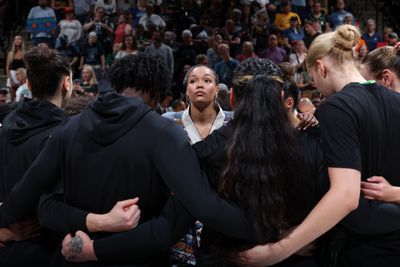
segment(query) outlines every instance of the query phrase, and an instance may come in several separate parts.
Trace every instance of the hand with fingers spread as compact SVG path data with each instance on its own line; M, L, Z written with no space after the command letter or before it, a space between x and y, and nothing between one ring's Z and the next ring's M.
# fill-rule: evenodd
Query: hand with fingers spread
M62 243L62 250L61 252L67 261L74 262L78 262L97 261L97 258L95 254L93 246L93 242L87 234L81 231L77 231L74 237L71 236L71 234L66 235Z
M137 204L140 198L135 198L133 199L129 199L117 202L110 212L101 215L95 214L90 213L87 217L87 227L90 232L119 232L126 231L132 229L137 226L139 221L141 212Z
M381 201L388 202L396 202L400 203L400 187L392 186L384 177L380 176L373 176L369 178L368 177L367 182L361 182L361 190L364 194L364 197L368 199Z
M17 241L21 241L31 239L39 236L40 234L40 226L37 218L33 218L12 224L7 228L1 228L0 231L0 242Z
M315 116L311 113L298 113L297 116L300 120L296 127L299 130L305 130L311 127L313 127L319 124L319 123Z

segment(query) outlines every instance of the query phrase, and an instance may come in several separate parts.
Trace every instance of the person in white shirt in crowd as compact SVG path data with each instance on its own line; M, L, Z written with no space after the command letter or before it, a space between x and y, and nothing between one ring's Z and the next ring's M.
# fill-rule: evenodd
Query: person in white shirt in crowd
M18 70L17 68L16 75L17 79L21 85L18 88L16 92L16 96L15 101L18 102L26 98L32 99L32 94L27 85L26 82L27 77L26 70L25 68L19 68Z
M65 17L65 19L61 20L58 25L60 32L59 36L56 41L56 45L55 48L58 49L61 45L59 38L59 37L63 35L66 36L68 43L78 49L77 51L79 52L79 46L78 42L82 36L83 31L81 23L76 19L74 18L73 9L73 8L68 7L64 9Z
M139 21L139 24L143 25L146 31L148 30L148 24L152 24L154 25L160 30L164 29L166 27L166 23L165 22L159 15L155 14L154 13L154 3L150 0L147 2L146 9L146 14L141 17Z

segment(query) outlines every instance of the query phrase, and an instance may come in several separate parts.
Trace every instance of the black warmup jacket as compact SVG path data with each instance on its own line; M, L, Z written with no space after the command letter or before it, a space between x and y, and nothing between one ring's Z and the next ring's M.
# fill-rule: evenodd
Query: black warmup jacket
M175 123L156 114L139 98L121 96L114 93L108 93L102 96L79 115L72 118L52 135L41 154L0 209L0 221L13 221L29 208L26 204L37 201L43 191L53 187L61 180L64 190L63 203L50 196L41 201L39 212L41 223L45 226L64 233L86 228L85 221L88 212L107 213L118 201L135 197L140 197L141 220L138 227L127 232L115 234L98 233L90 236L95 239L94 248L99 260L119 265L140 266L163 266L167 263L169 246L183 235L194 218L199 219L211 228L233 237L250 241L255 240L252 228L241 210L218 197L210 187L206 176L202 173L196 155L191 146L183 129ZM89 266L101 266L96 263L88 263Z
M6 117L0 130L0 203L4 200L18 181L21 180L25 172L37 157L54 128L65 121L67 117L63 110L48 101L42 100L24 100L17 108ZM53 249L53 238L48 231L42 230L40 237L20 242L8 242L5 248L0 249L0 266L12 266L39 265L44 266L50 262L51 256ZM36 206L33 205L32 209L26 211L20 219L32 218L36 217Z

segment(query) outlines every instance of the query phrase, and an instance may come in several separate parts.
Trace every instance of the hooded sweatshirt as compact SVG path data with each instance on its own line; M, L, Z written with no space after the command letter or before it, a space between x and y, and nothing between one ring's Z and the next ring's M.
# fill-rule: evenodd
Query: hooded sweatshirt
M51 103L45 100L25 100L13 111L5 118L3 126L0 129L0 145L1 149L0 154L0 202L4 200L18 181L21 180L25 172L37 157L54 128L65 121L67 117L63 110ZM49 232L42 229L39 237L13 243L8 243L6 247L0 250L0 266L23 266L30 265L45 266L50 262L51 254L54 249L55 236ZM20 219L32 218L36 217L36 206L32 204L32 208L26 211Z
M52 135L38 159L26 174L23 180L15 190L15 194L23 192L25 200L19 199L13 193L0 208L0 219L5 222L14 220L29 207L25 204L39 199L41 192L56 185L58 176L63 181L64 191L64 201L72 207L63 207L50 199L43 201L39 209L41 224L56 230L73 232L78 229L85 229L85 225L87 212L106 213L114 206L117 201L136 197L140 197L141 221L135 229L126 232L114 234L99 233L90 235L94 240L95 253L99 260L134 266L164 266L168 260L168 247L180 238L190 225L193 217L201 220L212 228L234 237L249 240L254 240L252 229L243 212L220 198L209 186L207 178L202 172L195 154L182 128L175 123L156 114L140 98L120 96L114 93L106 93L79 115L72 118Z
M17 109L13 111L6 117L0 130L1 153L0 156L0 203L6 197L13 187L22 177L25 172L36 158L43 147L50 134L54 129L58 125L65 121L67 117L63 110L48 101L40 100L25 100Z

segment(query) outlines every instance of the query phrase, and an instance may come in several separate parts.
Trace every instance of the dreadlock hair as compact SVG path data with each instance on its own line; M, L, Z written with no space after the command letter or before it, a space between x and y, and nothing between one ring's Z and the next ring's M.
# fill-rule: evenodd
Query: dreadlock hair
M42 99L54 96L60 86L60 84L65 77L71 75L71 68L67 59L56 50L51 49L43 44L39 44L38 46L31 49L25 54L24 58L27 68L27 78L31 86L32 94L34 98Z
M255 231L260 243L277 241L281 232L300 222L306 216L311 187L310 183L306 182L309 176L305 166L295 129L290 124L287 113L282 103L281 86L276 80L268 76L257 76L248 83L243 93L242 100L239 104L235 113L234 126L234 132L227 146L227 166L219 179L218 188L219 193L226 198L236 203L246 212L253 222Z
M110 71L110 79L112 87L117 93L121 93L125 88L133 88L144 93L148 93L153 98L159 95L169 89L171 81L171 76L170 71L164 61L159 57L141 52L135 55L128 55L116 61L116 62L112 67Z

